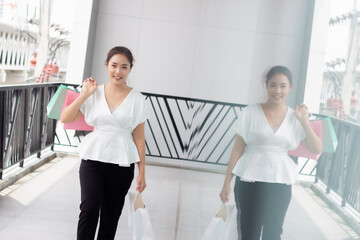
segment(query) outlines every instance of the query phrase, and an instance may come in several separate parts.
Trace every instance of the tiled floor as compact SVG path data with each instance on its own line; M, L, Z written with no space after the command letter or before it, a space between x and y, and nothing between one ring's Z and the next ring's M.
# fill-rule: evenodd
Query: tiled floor
M78 158L67 157L55 159L10 187L0 192L0 239L13 240L75 240L78 213L79 197L78 167L80 162ZM147 190L142 194L151 217L155 235L157 240L194 240L199 239L213 216L222 204L218 196L224 176L220 174L174 168L147 165ZM311 190L300 185L293 185L293 196L284 227L283 239L288 240L334 240L357 239L355 234L346 226L313 194ZM126 240L131 239L127 224L127 207L126 205L119 223L116 239ZM134 192L134 185L130 188Z

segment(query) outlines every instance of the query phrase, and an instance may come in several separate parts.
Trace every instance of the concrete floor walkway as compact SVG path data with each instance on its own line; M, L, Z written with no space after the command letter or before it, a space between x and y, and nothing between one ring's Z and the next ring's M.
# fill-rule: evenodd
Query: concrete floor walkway
M78 175L80 159L72 157L65 157L55 159L20 180L15 184L0 192L0 239L9 240L75 240L80 194ZM221 205L218 195L221 188L224 176L220 174L175 168L147 165L147 190L142 194L151 217L155 235L157 240L194 240L199 239L212 218ZM297 184L293 188L293 196L285 222L282 240L343 240L358 239L357 235L308 188ZM127 224L127 206L124 206L123 214L119 222L116 239L126 240L131 239ZM136 190L133 184L131 191Z

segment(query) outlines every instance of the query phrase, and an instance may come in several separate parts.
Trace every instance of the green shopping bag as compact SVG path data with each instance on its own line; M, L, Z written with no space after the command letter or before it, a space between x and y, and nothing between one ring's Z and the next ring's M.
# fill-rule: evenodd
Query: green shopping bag
M325 152L335 152L337 147L338 141L330 116L325 118L324 118L319 119L323 122L322 127L323 142L322 143L322 151Z
M54 95L49 102L47 106L47 113L48 117L54 119L59 120L60 118L63 106L67 91L68 90L74 91L74 90L69 88L64 85L61 84L57 90Z

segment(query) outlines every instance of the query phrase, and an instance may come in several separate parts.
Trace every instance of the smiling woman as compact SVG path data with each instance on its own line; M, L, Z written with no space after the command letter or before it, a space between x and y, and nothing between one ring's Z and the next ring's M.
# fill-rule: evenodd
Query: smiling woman
M273 66L266 76L266 87L268 95L268 101L252 105L245 108L238 117L238 122L236 128L236 138L229 162L226 176L220 196L223 202L229 201L230 189L230 184L233 174L237 176L234 189L236 205L240 213L237 220L239 237L250 240L258 240L262 232L263 239L275 240L280 238L285 215L291 199L291 185L296 182L297 168L295 163L288 155L288 150L296 149L301 141L313 152L321 151L321 142L310 126L308 118L308 110L304 104L298 105L294 111L284 103L289 93L292 85L292 76L290 70L283 66Z
M144 96L138 91L126 85L126 80L132 69L134 60L131 51L124 47L115 47L109 51L105 63L109 80L105 85L98 86L97 81L91 77L84 81L81 94L73 103L64 109L60 121L65 122L71 122L84 115L87 123L94 127L94 131L85 137L79 148L82 160L80 168L81 201L78 228L78 239L94 239L97 224L101 209L100 226L98 232L98 239L113 239L115 235L118 221L121 214L125 198L134 176L134 164L138 163L137 191L141 192L146 188L145 173L145 140L144 127L148 114Z

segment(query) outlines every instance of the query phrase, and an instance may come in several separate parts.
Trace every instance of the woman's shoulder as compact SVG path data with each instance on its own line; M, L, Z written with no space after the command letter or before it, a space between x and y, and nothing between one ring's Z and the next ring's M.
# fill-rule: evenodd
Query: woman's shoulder
M100 86L99 84L96 90L93 95L93 96L101 94L104 94L104 84L101 84Z
M256 111L261 107L261 103L252 103L254 104L250 104L243 108L242 111L247 112L252 112Z
M93 104L93 102L100 98L101 98L104 93L103 89L103 85L98 85L98 86L94 93L89 96L86 100L85 103Z
M257 117L259 112L259 105L255 103L256 104L250 104L246 106L241 109L241 114L239 114L243 117L242 118L250 119L254 117Z
M294 112L294 109L292 107L288 106L288 111L292 113Z
M259 109L259 106L260 108L262 103L251 103L253 104L249 104L247 107L247 108L252 109Z
M131 92L133 95L134 96L137 98L145 98L145 95L141 92L138 90L134 88L133 89L132 87Z
M295 114L294 109L289 106L288 105L288 110L287 119L294 124L298 124L296 123L300 124L300 123L296 117Z
M297 118L295 116L294 109L289 106L288 107L288 115L294 118Z

